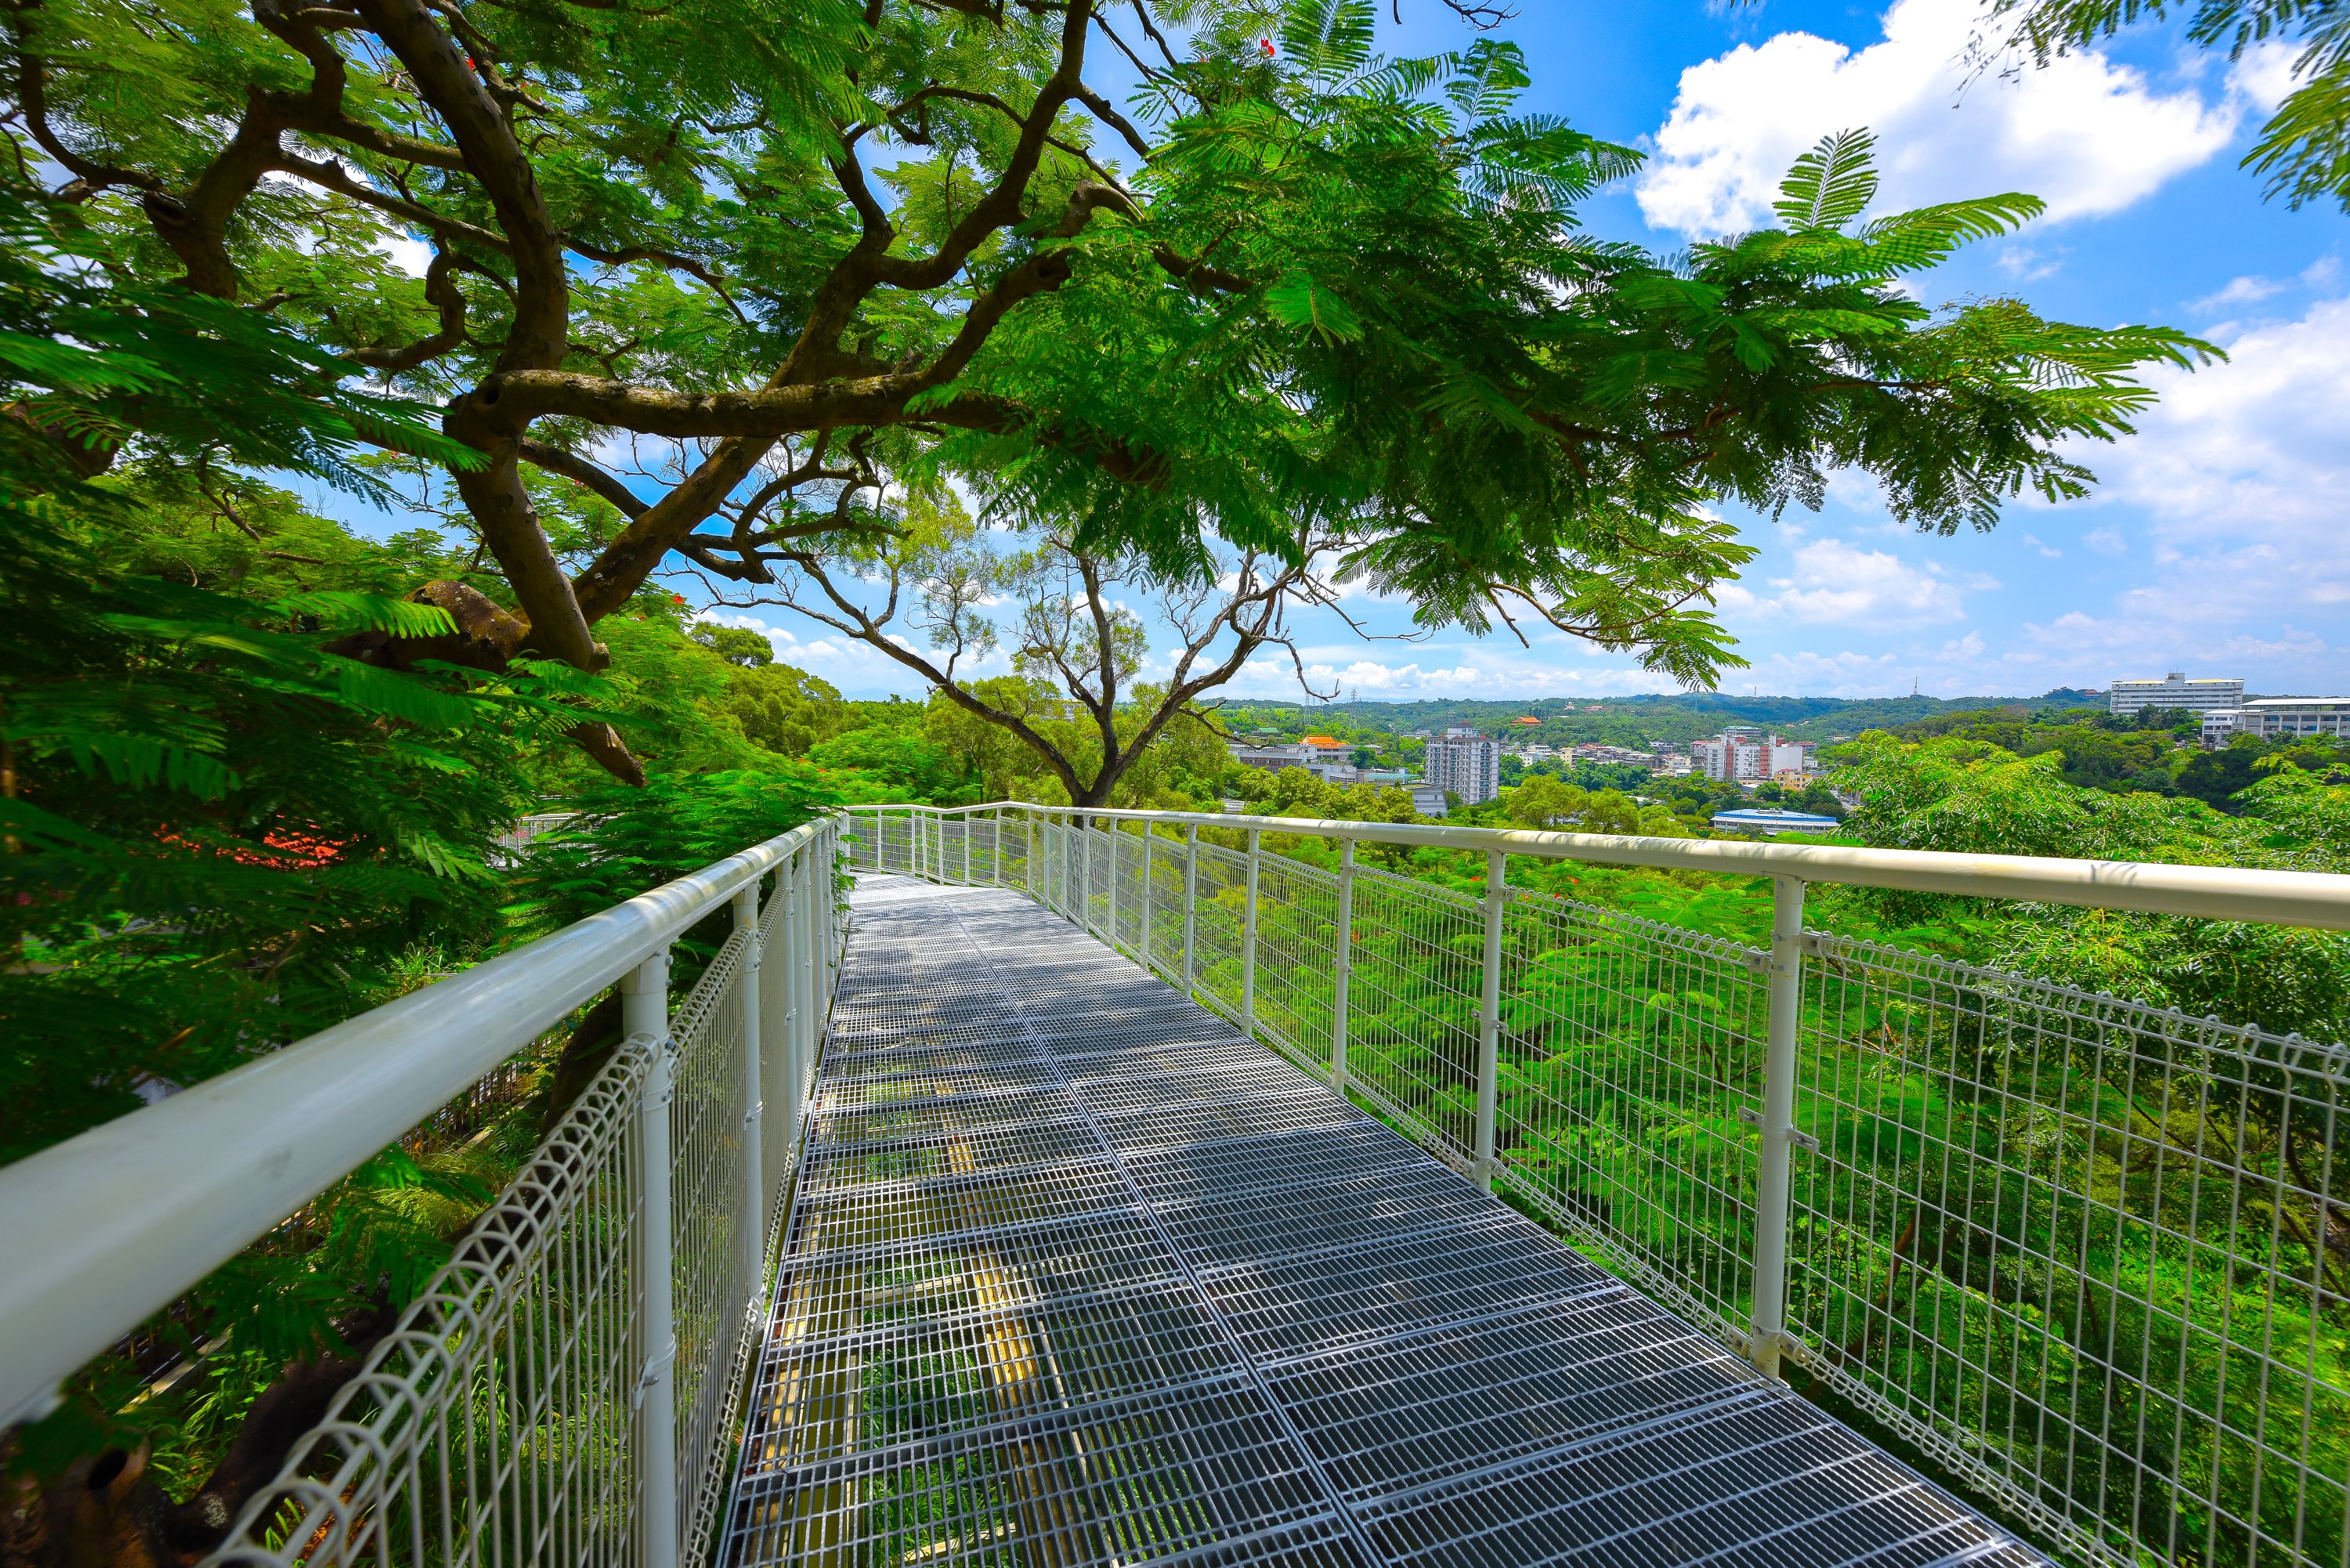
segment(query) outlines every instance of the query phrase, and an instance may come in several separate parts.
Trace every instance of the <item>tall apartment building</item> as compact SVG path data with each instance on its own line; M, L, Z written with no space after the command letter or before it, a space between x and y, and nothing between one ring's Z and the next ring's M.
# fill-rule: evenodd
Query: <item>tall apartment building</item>
M1499 767L1500 742L1462 726L1449 728L1444 736L1427 742L1425 775L1428 784L1457 795L1465 805L1497 798L1500 792Z
M2244 682L2241 679L2201 678L2190 680L2179 671L2169 672L2161 680L2115 680L2109 691L2109 711L2114 714L2135 713L2149 707L2201 711L2238 708L2243 702Z
M1749 729L1731 728L1715 739L1694 742L1690 749L1699 771L1709 778L1729 782L1758 782L1786 774L1807 774L1813 769L1815 742L1787 740Z

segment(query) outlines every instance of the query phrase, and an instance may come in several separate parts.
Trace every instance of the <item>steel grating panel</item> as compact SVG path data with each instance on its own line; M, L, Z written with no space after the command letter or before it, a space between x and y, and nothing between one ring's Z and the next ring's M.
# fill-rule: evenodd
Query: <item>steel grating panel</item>
M752 1397L721 1568L817 1564L1372 1564L1961 1563L2032 1564L2043 1560L1285 1062L1014 892L863 877Z

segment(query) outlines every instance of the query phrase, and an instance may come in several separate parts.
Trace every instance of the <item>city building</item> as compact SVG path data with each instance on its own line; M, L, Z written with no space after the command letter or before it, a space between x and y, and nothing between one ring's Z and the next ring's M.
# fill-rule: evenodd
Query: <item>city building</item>
M2116 680L2109 691L2109 712L2116 714L2134 713L2148 708L2182 709L2195 711L2238 708L2242 702L2245 684L2241 679L2206 678L2188 679L2182 671L2170 671L2161 680Z
M2201 716L2200 737L2203 746L2209 750L2224 749L2239 731L2243 715L2240 709L2216 709L2204 711Z
M1415 813L1420 816L1440 819L1448 815L1448 803L1446 792L1441 786L1425 783L1415 783L1409 786Z
M1789 832L1826 833L1836 831L1842 826L1835 818L1809 813L1767 808L1742 808L1714 813L1711 820L1717 832L1756 833L1770 836Z
M2302 736L2328 736L2350 738L2350 696L2258 699L2243 702L2238 709L2237 732L2272 740Z
M1226 742L1229 756L1243 765L1275 772L1289 768L1302 768L1325 782L1336 784L1363 784L1377 787L1400 787L1411 781L1409 770L1399 767L1357 767L1352 761L1353 747L1325 737L1309 736L1300 742L1259 743Z
M1425 777L1429 784L1457 795L1465 805L1498 798L1500 791L1500 743L1494 739L1458 725L1448 730L1445 736L1427 742Z
M1601 742L1587 742L1574 746L1573 754L1576 761L1601 764L1653 767L1662 766L1659 759L1650 753Z
M1692 742L1691 752L1697 769L1707 777L1726 782L1759 782L1786 774L1807 775L1815 771L1815 742L1786 740L1747 728L1731 728L1714 739Z
M1314 759L1303 746L1285 742L1227 742L1228 755L1243 765L1272 771L1308 765Z

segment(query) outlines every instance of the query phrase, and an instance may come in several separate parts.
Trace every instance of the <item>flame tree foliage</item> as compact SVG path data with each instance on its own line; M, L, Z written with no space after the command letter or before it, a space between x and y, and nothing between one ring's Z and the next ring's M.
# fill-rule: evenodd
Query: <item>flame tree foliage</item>
M1517 103L1529 78L1518 50L1489 36L1425 59L1378 57L1369 0L1184 0L1117 18L1097 5L735 0L701 6L348 0L317 6L181 5L165 26L123 0L26 0L5 13L17 151L125 240L138 274L255 311L396 388L442 404L446 434L481 461L445 464L445 479L515 600L484 641L593 670L608 657L592 630L673 556L750 587L901 545L891 498L971 478L1006 516L1063 532L1082 551L1180 584L1212 573L1217 545L1301 570L1312 538L1339 541L1332 566L1415 599L1424 622L1479 628L1527 614L1699 682L1732 658L1705 607L1746 555L1709 504L1812 502L1836 467L1875 474L1897 514L1928 527L1987 526L2011 494L2078 495L2089 478L2058 446L2115 434L2146 397L2135 373L2199 351L2174 332L2054 324L2012 299L1928 311L1898 281L2040 210L2012 194L1871 219L1866 138L1837 137L1797 166L1773 228L1665 257L1577 235L1574 203L1637 157ZM620 522L576 567L550 539L546 475L608 503ZM1105 50L1142 83L1123 109L1097 89ZM631 483L605 457L653 442ZM429 250L420 278L382 250Z

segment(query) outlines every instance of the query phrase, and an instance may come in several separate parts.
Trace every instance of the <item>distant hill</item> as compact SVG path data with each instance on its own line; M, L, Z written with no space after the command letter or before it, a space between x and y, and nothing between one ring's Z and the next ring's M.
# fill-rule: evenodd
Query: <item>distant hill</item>
M2058 689L2036 697L1981 696L1944 699L1918 696L1853 700L1827 698L1742 696L1709 692L1596 699L1542 698L1518 701L1450 700L1342 701L1325 703L1233 699L1221 709L1223 721L1234 728L1263 727L1298 732L1315 729L1408 733L1461 724L1490 733L1508 732L1555 744L1597 742L1622 744L1664 742L1680 743L1715 734L1727 723L1759 725L1791 738L1824 741L1962 711L2104 708L2103 694L2076 689ZM1512 721L1529 715L1543 721L1539 725L1514 725Z

